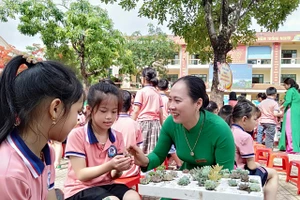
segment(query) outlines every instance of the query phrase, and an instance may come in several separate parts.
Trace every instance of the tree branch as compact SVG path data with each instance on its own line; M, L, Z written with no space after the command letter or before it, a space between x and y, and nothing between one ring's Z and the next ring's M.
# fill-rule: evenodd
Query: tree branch
M212 15L212 0L203 0L204 9L205 13L205 18L206 26L208 30L208 33L212 46L215 47L217 46L217 35L215 29L213 20Z

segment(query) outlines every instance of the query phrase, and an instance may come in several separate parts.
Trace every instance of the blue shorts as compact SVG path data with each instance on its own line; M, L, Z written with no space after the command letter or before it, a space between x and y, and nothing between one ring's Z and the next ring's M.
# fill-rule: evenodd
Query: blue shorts
M264 186L267 180L268 174L267 170L263 167L261 166L253 170L250 170L245 164L245 169L249 171L250 172L249 175L256 175L261 177L262 188Z

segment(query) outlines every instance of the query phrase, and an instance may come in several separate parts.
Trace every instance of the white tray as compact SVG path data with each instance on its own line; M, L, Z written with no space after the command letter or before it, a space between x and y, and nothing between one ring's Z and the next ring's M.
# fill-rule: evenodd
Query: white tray
M245 191L238 190L237 187L231 187L227 184L229 179L221 179L217 188L213 191L209 191L204 188L197 185L197 181L192 181L188 186L181 186L177 184L179 178L184 175L188 175L191 181L192 179L189 174L182 174L182 172L178 172L178 178L176 178L172 181L168 181L157 183L150 183L146 185L139 184L139 194L149 196L171 198L175 199L188 200L264 200L263 192L262 187L260 192L253 192L249 193ZM261 181L259 176L250 176L249 175L250 179L255 179L259 181L260 187L261 185Z

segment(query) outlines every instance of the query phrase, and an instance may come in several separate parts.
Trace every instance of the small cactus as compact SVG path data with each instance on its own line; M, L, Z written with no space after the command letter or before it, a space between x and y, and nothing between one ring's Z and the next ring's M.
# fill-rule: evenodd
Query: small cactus
M249 189L249 184L247 183L240 183L238 189L240 190L244 190L248 191Z
M212 168L209 166L205 166L201 168L201 170L202 168L201 173L203 177L208 177L209 174Z
M185 186L189 184L190 184L190 180L188 176L182 176L178 181L178 185Z
M196 181L198 181L198 185L201 187L203 187L207 179L203 178L200 178Z
M189 171L188 169L184 169L183 171L182 169L182 173L186 174L190 172Z
M206 180L204 186L206 190L215 190L215 189L217 186L217 182L210 180Z
M241 175L240 174L237 170L232 170L230 176L231 179L240 179Z
M162 176L156 173L157 174L152 175L151 178L151 182L158 183L162 181Z
M140 178L140 184L146 185L149 184L149 183L151 180L150 176L147 176L147 174L144 178Z
M227 169L222 169L220 172L220 173L223 177L224 174L230 174L230 171Z
M255 179L250 179L249 181L250 183L254 183L259 184L259 181Z
M237 179L231 179L229 180L228 181L228 185L232 187L234 187L238 185L237 181L235 180Z
M156 174L154 171L151 171L147 173L149 174L147 175L152 176Z
M174 177L170 174L172 173L167 173L163 175L163 181L169 181L173 180Z
M222 176L222 178L230 178L230 173L224 173Z
M250 191L253 192L260 192L261 190L261 188L259 184L252 183L251 185L250 183Z
M165 171L166 168L164 168L166 167L161 165L157 167L156 170L157 171Z
M169 174L173 176L175 179L178 175L178 173L176 171L170 171Z

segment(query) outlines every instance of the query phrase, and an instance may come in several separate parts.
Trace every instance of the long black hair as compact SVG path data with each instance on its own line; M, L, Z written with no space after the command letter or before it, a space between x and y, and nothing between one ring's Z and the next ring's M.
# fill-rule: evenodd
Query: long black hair
M290 78L286 78L284 81L285 84L290 85L291 89L293 86L297 91L298 89L298 93L299 91L300 93L299 86L294 79Z
M0 143L2 143L15 126L16 120L20 122L18 125L18 129L24 129L33 119L39 117L34 114L38 113L36 109L47 99L59 98L63 102L64 108L64 114L68 113L72 105L78 101L83 96L83 89L82 85L75 75L75 73L68 68L57 62L49 61L38 62L37 64L28 63L22 56L16 56L8 62L4 69L0 78L0 101L1 105L0 110ZM21 65L26 65L27 68L18 74L19 69Z

